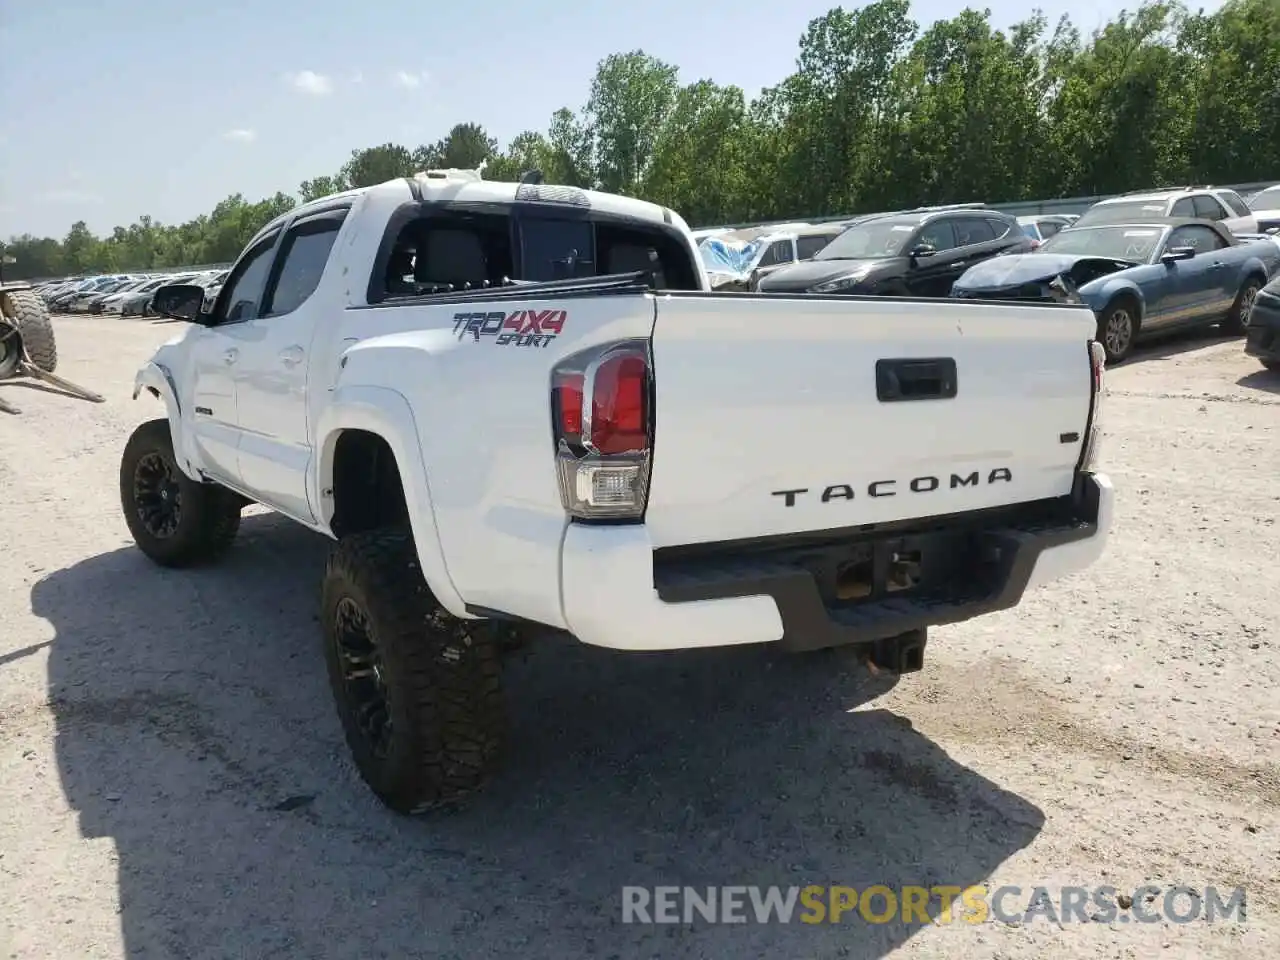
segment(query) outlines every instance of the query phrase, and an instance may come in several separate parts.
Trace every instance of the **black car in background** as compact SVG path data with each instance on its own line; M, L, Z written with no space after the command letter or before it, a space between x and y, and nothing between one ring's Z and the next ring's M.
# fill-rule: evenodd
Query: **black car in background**
M1031 252L1032 244L1015 217L990 209L969 208L884 215L852 225L809 260L782 267L759 280L759 291L766 293L844 294L929 297L947 297L955 280L972 265L1002 254Z
M1266 369L1280 373L1280 274L1278 274L1256 295L1246 328L1245 353L1258 359Z

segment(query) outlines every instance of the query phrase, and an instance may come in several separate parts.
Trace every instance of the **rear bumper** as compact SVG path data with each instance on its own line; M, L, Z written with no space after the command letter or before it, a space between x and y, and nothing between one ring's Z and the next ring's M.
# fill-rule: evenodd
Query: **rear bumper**
M1260 294L1254 304L1246 333L1245 354L1267 360L1280 360L1280 300L1270 295Z
M1018 605L1025 590L1090 566L1103 552L1112 521L1114 492L1106 475L1084 474L1074 497L1005 509L841 532L795 540L706 545L655 552L643 526L569 526L562 551L563 612L570 631L582 641L597 646L634 650L679 649L777 641L797 650L872 642L924 627L953 623ZM919 582L910 589L886 593L886 567L893 556L919 556ZM839 599L834 593L837 568L848 590L847 570L869 570L866 596Z

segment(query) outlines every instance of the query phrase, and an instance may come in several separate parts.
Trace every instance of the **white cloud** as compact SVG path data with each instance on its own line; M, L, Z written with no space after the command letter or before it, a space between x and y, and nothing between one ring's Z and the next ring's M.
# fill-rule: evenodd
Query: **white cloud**
M363 81L363 75L361 71L355 71L351 76L350 81L354 84L361 84Z
M295 89L305 94L321 96L331 93L333 89L332 81L326 76L310 70L303 70L288 75L288 80Z
M254 130L239 128L226 131L223 135L224 140L247 143L252 142L257 138Z
M407 89L417 89L430 80L430 77L427 71L412 72L400 70L393 75L393 82L397 85Z

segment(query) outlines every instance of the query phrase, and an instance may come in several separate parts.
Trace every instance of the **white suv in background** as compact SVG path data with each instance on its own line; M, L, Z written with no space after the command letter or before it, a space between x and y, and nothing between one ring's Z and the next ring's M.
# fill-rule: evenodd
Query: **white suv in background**
M1091 223L1149 217L1189 217L1221 221L1227 229L1234 233L1247 234L1257 232L1257 220L1241 196L1233 190L1208 186L1190 187L1135 191L1100 201L1087 210L1077 225L1082 225L1085 220Z

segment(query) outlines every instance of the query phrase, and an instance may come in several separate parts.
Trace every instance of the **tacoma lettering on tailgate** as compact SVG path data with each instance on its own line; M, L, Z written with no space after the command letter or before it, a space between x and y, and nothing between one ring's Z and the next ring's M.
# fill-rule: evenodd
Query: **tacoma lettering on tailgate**
M984 481L981 472L976 470L965 475L951 474L945 486L949 489L953 489L1013 481L1009 467L993 468L987 472ZM905 485L908 492L918 494L928 494L944 488L943 480L935 476L923 476L910 479ZM854 486L850 484L835 484L824 487L820 499L822 503L851 500L855 498ZM866 495L875 498L894 496L899 492L897 480L881 480L867 484ZM796 488L785 490L773 491L771 496L784 498L784 506L795 507L798 498L811 492L809 488Z

